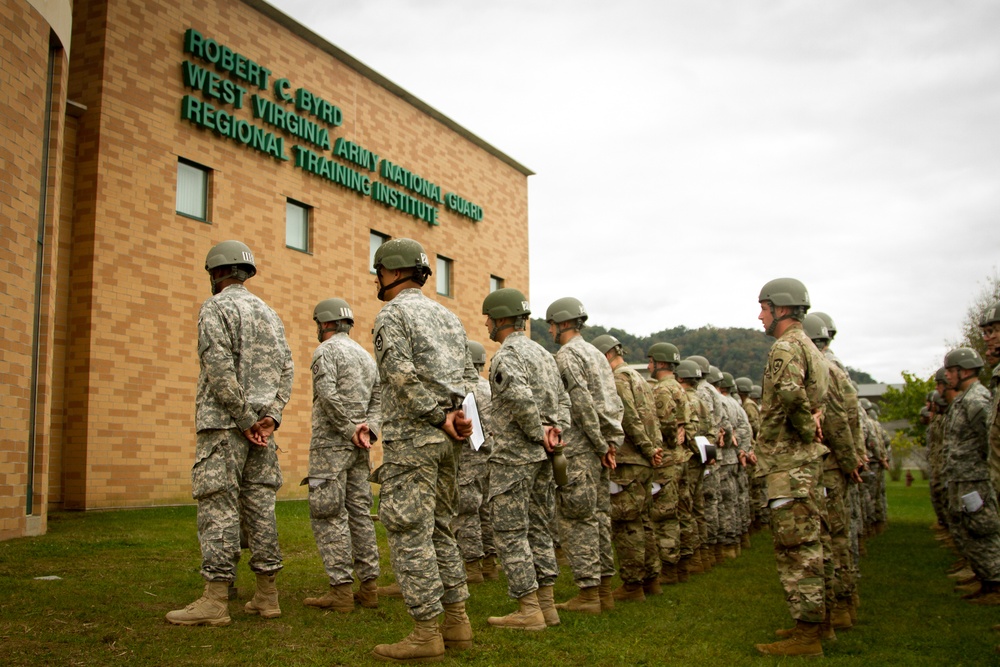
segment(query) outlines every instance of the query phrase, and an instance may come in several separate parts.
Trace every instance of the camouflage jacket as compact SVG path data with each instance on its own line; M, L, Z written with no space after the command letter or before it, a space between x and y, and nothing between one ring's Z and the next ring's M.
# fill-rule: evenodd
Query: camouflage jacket
M650 466L655 450L663 448L653 393L647 381L625 363L621 363L613 372L617 392L623 404L622 426L624 433L623 443L616 457L618 463Z
M741 403L747 416L752 432L753 442L756 443L760 428L760 409L756 402L748 397Z
M506 337L501 347L491 360L489 376L493 399L491 420L494 431L494 442L489 461L510 465L518 465L546 460L547 454L544 445L544 426L556 426L562 429L568 428L570 419L570 399L563 386L557 366L552 356L541 346L527 337L523 331L515 331Z
M555 359L562 379L571 401L571 426L562 434L566 445L565 456L572 456L584 454L604 455L610 446L619 447L625 437L621 424L623 407L616 391L613 375L605 357L594 346L578 335L573 337L556 352Z
M804 332L800 323L794 322L771 347L764 375L762 389L761 425L757 449L758 463L757 475L763 476L775 472L788 471L819 459L829 450L818 439L813 413L822 408L828 391L829 375L825 359Z
M960 481L981 481L989 479L988 456L989 449L987 424L991 403L990 394L979 381L973 381L971 385L957 396L948 409L944 430L944 475L949 482Z
M684 390L673 376L666 376L657 382L653 388L655 406L664 448L663 459L663 465L674 465L686 462L691 457L691 451L686 447L677 445L678 429L683 428L686 433L692 433L698 428L692 425L692 420L690 403Z
M200 310L198 324L198 349L200 368L196 397L196 431L236 428L243 432L265 416L271 416L278 425L281 421L282 412L290 397L293 380L293 363L282 322L274 311L241 284L229 286L205 301Z
M382 385L382 438L386 462L394 462L397 441L404 448L408 442L417 447L432 443L444 442L449 438L441 428L447 412L460 406L466 395L475 388L477 375L467 348L466 333L460 320L444 306L427 297L418 288L409 288L401 291L381 309L375 319L374 334L374 349Z
M1000 364L996 365L991 378L992 392L992 402L989 417L989 443L990 447L989 458L990 476L995 490L1000 489L1000 421L997 417L1000 406Z
M847 387L853 388L846 373L834 364L827 364L829 371L829 389L823 411L822 423L823 442L831 452L826 459L824 469L828 470L839 469L845 474L849 474L858 467L860 461L857 455L855 436L851 428L845 393Z
M737 401L717 391L720 405L728 421L732 426L732 434L726 438L726 443L719 453L719 465L733 465L739 462L738 452L742 449L744 436L740 422L740 411Z
M721 394L706 380L701 380L698 385L697 390L700 400L710 415L710 424L705 435L711 443L721 447L727 444L718 442L718 431L723 430L725 439L731 444L732 428L727 412L722 405Z
M739 450L746 453L753 451L754 436L752 427L748 416L738 396L738 395L731 394L725 397L731 402L734 407L733 414L735 432Z
M337 333L319 345L314 352L312 359L313 392L312 429L311 448L353 449L352 439L357 425L367 423L373 435L372 441L376 440L380 421L380 388L376 366L371 356L346 333Z
M709 432L713 428L711 415L705 405L702 401L696 387L684 387L685 394L689 402L691 421L691 430L686 433L686 442L688 447L700 462L700 455L695 444L695 438L698 436L703 436L707 438Z

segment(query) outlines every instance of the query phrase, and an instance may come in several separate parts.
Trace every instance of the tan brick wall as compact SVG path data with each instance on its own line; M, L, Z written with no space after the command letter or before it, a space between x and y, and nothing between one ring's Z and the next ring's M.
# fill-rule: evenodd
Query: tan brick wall
M272 306L284 320L296 367L295 386L278 437L286 483L279 497L301 497L297 483L307 472L311 401L309 362L316 343L312 307L321 299L339 295L352 303L357 317L354 338L371 351L371 327L379 307L368 266L369 230L419 239L431 257L438 253L454 260L455 298L436 297L460 316L472 338L488 343L480 310L492 274L504 277L507 285L528 288L527 181L524 174L238 0L166 2L115 1L87 3L75 20L69 98L88 106L79 121L71 245L62 262L69 279L65 381L66 422L62 425L61 496L64 508L88 508L190 502L189 472L194 450L194 390L197 376L196 327L198 308L210 292L203 259L213 243L238 237L254 249L260 272L246 285ZM183 32L190 27L232 48L282 76L341 107L345 123L330 136L348 139L484 207L485 220L476 224L441 207L437 228L182 120L179 103L186 92L205 100L200 92L184 90L181 72ZM209 225L174 214L177 157L187 158L213 169ZM289 197L313 207L311 254L285 248L285 202ZM244 109L227 111L256 124L247 101ZM424 292L434 297L433 277Z
M0 141L0 220L0 315L3 329L0 349L0 485L5 491L0 497L0 539L45 531L52 402L52 371L53 322L55 298L50 275L58 256L53 241L58 231L62 143L62 110L65 104L66 70L65 53L56 53L54 61L47 187L42 193L48 71L50 48L50 26L30 4L16 0L0 0L0 70L4 80L0 90L0 116L3 120ZM33 486L31 516L27 516L31 427L32 377L37 377ZM37 376L32 366L36 294L40 300L39 359ZM45 233L42 257L42 290L36 290L39 218L44 214Z

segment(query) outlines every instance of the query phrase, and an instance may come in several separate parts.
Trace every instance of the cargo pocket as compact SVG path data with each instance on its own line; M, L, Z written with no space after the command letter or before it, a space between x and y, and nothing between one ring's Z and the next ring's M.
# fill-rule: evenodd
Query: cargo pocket
M525 529L527 522L527 495L524 491L526 481L522 480L510 485L496 494L491 496L489 503L491 521L493 529L500 532L515 531Z
M309 487L309 498L310 518L319 520L326 519L339 515L344 504L345 497L343 485L339 484L334 480L326 479L315 485L311 480Z
M469 483L464 484L459 487L459 514L472 514L477 513L482 504L483 500L482 486L477 479L473 478Z
M557 497L560 515L564 518L572 520L580 520L588 517L596 511L597 501L596 489L585 468L570 471L567 484L558 488Z
M632 480L624 484L618 482L622 487L622 491L611 495L610 499L611 505L611 521L628 522L640 519L644 502L645 491L642 483L637 480Z
M229 485L223 438L212 442L197 445L195 462L192 469L192 497L196 500L203 499L225 490Z
M390 532L404 532L413 528L421 523L423 508L421 504L420 491L418 484L419 468L389 463L385 463L374 472L370 479L380 484L379 520ZM433 512L434 498L430 497L431 507L429 511Z
M677 518L677 508L679 500L679 494L676 480L671 479L662 482L659 492L652 496L652 503L650 509L650 520L658 522Z
M809 502L804 500L795 500L770 509L772 530L775 543L781 548L790 549L812 542L818 542L820 538L821 526L821 519L819 513L811 511Z
M998 516L996 500L990 484L986 482L956 482L959 498L974 491L978 493L982 501L981 507L976 512L971 512L963 506L962 513L962 521L969 533L976 537L987 537L1000 531L1000 520Z

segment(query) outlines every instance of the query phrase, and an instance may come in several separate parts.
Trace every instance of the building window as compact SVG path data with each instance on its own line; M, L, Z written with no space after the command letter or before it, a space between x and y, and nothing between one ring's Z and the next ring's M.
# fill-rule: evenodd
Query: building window
M210 169L179 157L176 196L176 213L202 221L208 221L208 190Z
M504 282L503 278L491 275L489 289L490 293L494 292L504 287Z
M290 248L305 252L309 252L309 233L310 207L290 199L286 203L286 246Z
M441 256L437 256L436 269L436 276L437 294L445 296L452 296L452 260Z
M369 263L370 273L375 274L376 272L373 267L374 263L375 253L381 245L390 239L390 237L375 231L370 231L370 248Z

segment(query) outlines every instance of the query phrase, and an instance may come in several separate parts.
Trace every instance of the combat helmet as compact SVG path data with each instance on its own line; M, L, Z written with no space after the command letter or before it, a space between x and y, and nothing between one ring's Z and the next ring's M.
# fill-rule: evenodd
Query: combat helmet
M256 267L253 253L247 245L239 241L229 240L217 244L210 249L206 256L205 269L210 275L213 295L218 293L217 285L228 278L235 278L243 282L252 277L256 274ZM211 276L212 270L223 267L230 267L230 273L217 279Z
M680 362L680 356L678 348L674 344L663 342L658 342L651 345L647 353L647 357L651 358L656 362L660 362L672 364L676 364Z
M689 358L678 363L675 373L679 379L694 380L699 380L702 376L701 370L697 363L693 362Z
M318 303L314 309L313 319L317 324L317 336L320 342L323 342L323 323L332 322L344 322L344 326L338 326L337 331L349 331L354 322L354 317L353 312L349 304L345 300L338 298L329 298Z
M828 327L822 317L814 313L809 313L802 319L803 329L808 337L815 342L824 342L830 340L831 336L829 332Z
M978 352L968 347L959 347L948 352L944 359L944 368L957 367L966 369L977 370L983 368L984 363Z
M422 286L432 273L428 259L423 247L416 240L405 238L398 238L389 240L381 244L375 253L372 268L378 273L379 268L384 268L388 270L398 270L413 269L412 275L407 275L388 285L381 285L381 278L378 298L384 301L385 292L399 284L412 280Z
M467 340L467 346L474 366L481 368L486 365L487 357L485 348L481 343L471 340Z
M993 304L985 311L980 319L979 324L980 327L984 327L991 324L1000 322L1000 302L998 302Z
M706 378L707 380L711 367L709 362L706 357L698 355L693 355L686 358L695 363L699 368L701 372L701 377Z
M607 354L607 352L617 347L620 348L621 344L617 338L609 334L603 334L590 341L602 354ZM619 357L620 355L621 350L619 348Z
M760 400L762 397L762 388L760 385L754 384L751 389L750 396L751 399Z
M490 339L496 341L500 331L508 328L523 329L523 320L531 313L530 304L522 292L513 288L501 288L487 295L483 302L482 312L494 321L494 326L489 335ZM512 322L501 327L497 322L506 318L513 318Z
M721 383L724 377L722 371L718 367L710 365L709 372L707 376L707 380L710 384L717 385Z
M818 311L814 311L811 313L823 319L829 334L830 341L834 339L837 332L836 326L831 316L824 312Z
M778 322L789 318L801 321L811 305L807 289L802 282L794 278L777 278L766 283L759 292L758 302L769 304L772 320L765 332L769 336L773 334ZM775 314L775 307L790 307L790 313L779 317Z
M556 325L570 321L575 321L575 330L581 329L583 324L587 319L588 315L584 306L581 301L573 297L563 297L551 303L547 309L545 319L547 323L555 323ZM556 326L557 332L555 336L555 343L562 345L562 335L566 330L561 330Z
M720 387L725 388L731 390L736 386L736 382L734 378L731 373L726 372L722 372L722 379L720 383Z

